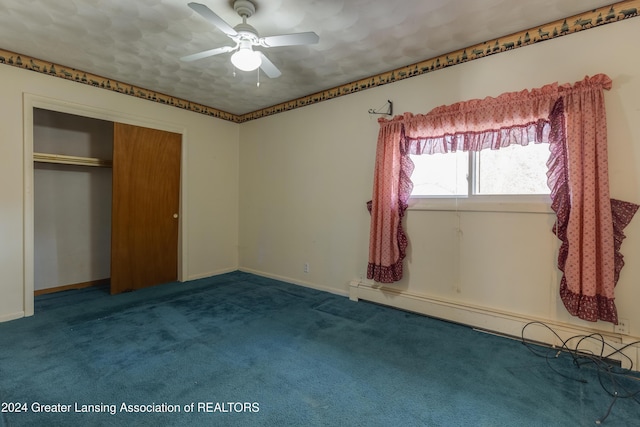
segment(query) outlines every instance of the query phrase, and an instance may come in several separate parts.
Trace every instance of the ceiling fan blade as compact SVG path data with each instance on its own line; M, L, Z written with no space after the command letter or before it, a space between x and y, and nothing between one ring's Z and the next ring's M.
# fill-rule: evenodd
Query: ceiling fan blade
M319 36L314 32L306 32L302 33L299 33L270 36L264 37L260 39L260 44L266 47L275 47L282 46L299 45L316 44L319 40Z
M223 32L229 36L234 36L238 34L234 29L221 18L216 14L212 11L205 5L193 2L187 3L190 8L199 14L205 19L211 23Z
M259 52L262 60L261 65L260 67L269 78L276 78L280 76L281 74L280 70L261 52Z
M185 56L180 58L183 61L188 62L216 55L229 52L235 49L235 47L227 46L216 48Z

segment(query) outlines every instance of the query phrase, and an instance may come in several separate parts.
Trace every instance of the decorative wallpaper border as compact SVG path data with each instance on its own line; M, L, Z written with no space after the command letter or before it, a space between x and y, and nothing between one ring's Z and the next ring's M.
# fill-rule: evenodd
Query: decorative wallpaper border
M0 63L25 69L101 88L195 112L237 123L241 123L309 105L391 83L488 56L500 53L622 20L639 16L640 0L626 0L552 22L547 24L481 43L403 67L309 95L245 114L237 115L199 104L68 67L0 49Z

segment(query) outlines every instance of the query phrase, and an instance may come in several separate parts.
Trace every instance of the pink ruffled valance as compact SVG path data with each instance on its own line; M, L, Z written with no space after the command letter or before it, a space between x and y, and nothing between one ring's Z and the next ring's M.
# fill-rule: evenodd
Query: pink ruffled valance
M554 231L562 242L558 258L558 267L564 272L560 288L561 298L570 313L586 320L604 320L617 323L613 291L621 268L622 258L619 251L624 228L637 209L637 205L625 202L612 203L609 197L607 160L606 121L603 91L611 88L611 81L606 75L600 74L571 85L553 83L538 89L527 90L439 107L424 115L405 114L389 120L381 119L377 150L373 198L369 205L372 217L369 254L368 277L385 284L402 279L402 265L408 242L402 227L402 220L412 188L410 177L414 167L408 154L427 154L502 148L514 144L527 145L530 141L551 143L548 174L553 209L558 217Z

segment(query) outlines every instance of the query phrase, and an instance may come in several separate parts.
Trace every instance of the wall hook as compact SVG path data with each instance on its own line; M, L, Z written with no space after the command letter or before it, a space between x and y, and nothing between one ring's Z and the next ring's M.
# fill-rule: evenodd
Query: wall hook
M370 114L393 115L393 105L392 101L388 100L386 104L376 110L377 109L369 109L368 112ZM386 107L386 111L381 111L381 110Z

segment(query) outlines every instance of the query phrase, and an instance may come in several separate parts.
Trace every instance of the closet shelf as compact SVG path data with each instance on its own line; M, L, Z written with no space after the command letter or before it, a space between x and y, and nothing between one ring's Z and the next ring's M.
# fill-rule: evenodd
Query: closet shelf
M33 160L37 162L63 164L75 165L99 167L112 167L112 161L104 159L74 156L45 153L33 153Z

